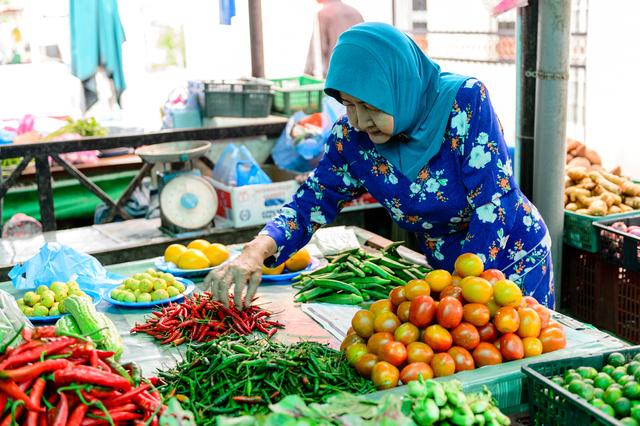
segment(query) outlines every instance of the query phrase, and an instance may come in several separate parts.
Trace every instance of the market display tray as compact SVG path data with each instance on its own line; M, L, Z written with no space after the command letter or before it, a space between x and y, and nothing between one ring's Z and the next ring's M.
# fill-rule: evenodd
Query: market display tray
M219 268L235 259L240 253L239 251L232 251L228 259L220 265L213 267L198 269L182 269L177 267L174 263L165 261L164 257L160 256L153 259L155 268L162 272L169 273L176 277L193 278L197 278L206 276L211 271Z
M62 314L53 316L49 316L27 317L31 322L38 325L43 324L52 323L56 321L60 318L69 314L66 313ZM102 298L98 293L92 291L86 290L81 290L86 294L91 297L93 305L98 305Z
M107 302L115 306L133 309L144 309L152 307L165 305L174 302L182 300L186 296L192 293L195 289L195 284L190 280L180 277L176 277L176 281L182 283L185 287L185 291L179 295L166 299L147 302L125 302L116 300L110 297L110 293L106 293L103 297Z
M308 266L304 269L299 271L293 272L286 272L282 274L270 275L262 274L262 283L268 284L283 283L283 284L291 280L304 272L307 272L316 269L320 264L320 260L314 257L311 257L311 261Z

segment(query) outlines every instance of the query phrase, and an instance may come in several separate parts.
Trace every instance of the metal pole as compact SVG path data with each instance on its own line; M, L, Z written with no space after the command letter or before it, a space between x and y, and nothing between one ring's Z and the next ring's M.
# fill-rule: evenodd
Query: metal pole
M519 8L517 17L516 32L517 44L516 67L516 106L517 110L516 117L516 144L514 169L516 178L523 193L531 199L533 191L533 166L534 142L536 81L534 72L536 67L537 57L538 15L538 0L530 0L527 7Z
M551 235L554 277L561 277L562 254L562 241L564 218L563 193L564 189L566 124L569 58L570 22L571 0L539 0L538 56L535 119L535 135L533 181L533 200L545 221ZM556 285L556 300L561 301L560 286Z
M395 26L396 24L396 0L391 0L391 4L392 20L392 25Z
M252 75L255 77L265 77L264 66L264 55L263 36L262 25L261 0L249 0L249 21L250 31L251 53Z

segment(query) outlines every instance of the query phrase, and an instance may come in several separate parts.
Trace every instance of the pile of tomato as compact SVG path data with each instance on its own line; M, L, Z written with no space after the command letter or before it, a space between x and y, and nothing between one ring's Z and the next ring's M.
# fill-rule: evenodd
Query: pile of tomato
M482 260L476 255L467 253L459 256L455 263L454 275L445 270L435 270L428 273L424 279L413 280L392 290L387 299L374 302L368 310L360 310L353 316L351 328L341 346L349 361L361 375L371 378L379 389L395 388L399 381L406 384L422 375L425 379L450 375L457 372L538 355L566 347L566 338L562 326L551 318L548 309L529 296L523 296L519 286L507 279L501 271L493 269L485 270Z

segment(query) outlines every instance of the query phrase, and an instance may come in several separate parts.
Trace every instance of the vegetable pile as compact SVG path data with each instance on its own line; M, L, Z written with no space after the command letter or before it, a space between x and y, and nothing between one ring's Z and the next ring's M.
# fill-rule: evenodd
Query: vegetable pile
M380 401L368 401L362 397L344 393L333 396L324 404L306 404L299 396L288 396L278 403L271 406L271 411L268 415L246 416L238 418L220 418L217 426L259 426L293 424L334 425L354 425L371 426L383 424L404 425L434 425L443 424L466 425L508 425L510 422L493 403L490 393L486 390L481 393L465 395L459 382L455 381L441 383L431 380L420 380L410 384L408 393L401 397L393 394L384 396Z
M63 301L68 297L73 295L81 297L91 298L81 290L76 281L63 282L57 281L52 282L50 286L40 285L35 291L29 291L24 294L22 298L17 299L17 303L23 313L28 317L34 317L57 316L66 312L63 305Z
M629 179L604 171L589 171L584 167L568 167L567 172L567 177L565 181L565 192L564 201L566 210L593 216L602 216L627 212L636 209L640 209L640 186Z
M97 350L80 336L57 336L55 326L23 329L22 336L25 342L13 348L0 348L0 402L0 424L6 426L13 424L35 425L39 424L62 425L99 425L140 420L152 425L158 424L158 417L164 408L159 394L148 381L142 381L139 368L134 364L120 365L113 361L114 352Z
M387 298L388 292L398 285L403 286L406 282L424 277L425 273L429 271L426 267L412 263L404 259L397 253L397 248L404 242L395 242L376 253L368 253L361 249L348 251L333 257L329 257L330 261L327 265L309 273L304 273L294 279L299 290L295 302L320 302L340 304L358 304L368 300L378 300Z
M170 273L163 273L150 269L143 273L138 273L124 280L121 285L111 291L109 296L114 300L131 303L147 303L153 301L161 302L180 295L185 291L185 286L180 282Z
M640 425L640 353L628 359L621 353L615 352L608 356L606 365L599 371L592 367L586 366L568 370L561 376L556 376L551 379L554 383L564 387L570 392L589 402L592 406L611 416L621 420L622 425Z
M587 148L582 142L572 139L568 139L566 146L566 162L569 167L583 167L590 171L599 171L603 170L601 157L599 155L595 150ZM621 170L618 166L611 172L619 175Z
M305 403L323 401L336 392L368 393L374 390L370 382L356 374L345 361L343 354L319 343L313 342L300 342L290 346L249 336L238 337L229 335L212 342L189 345L182 361L171 370L158 372L163 395L174 396L196 416L196 423L204 425L215 425L215 416L221 414L268 413L268 405L288 395L300 395Z
M145 323L132 328L131 333L145 333L159 340L161 344L169 344L180 345L186 341L203 342L209 341L232 332L241 335L250 334L255 331L260 331L270 337L277 332L277 328L285 327L282 323L270 319L272 313L254 305L239 311L233 304L228 308L211 297L211 293L205 291L204 293L187 296L182 303L172 303L159 311L155 311L147 318Z
M466 253L459 256L455 263L455 276L444 270L435 270L429 273L424 280L412 280L404 286L398 286L389 293L389 298L374 302L368 310L360 310L353 317L352 326L341 346L348 360L363 377L371 378L378 389L394 388L400 380L406 384L415 380L421 375L425 378L448 376L457 372L538 355L566 347L566 339L562 325L550 319L550 312L531 297L523 297L521 290L515 283L505 278L501 271L490 269L485 271L482 260L475 254Z

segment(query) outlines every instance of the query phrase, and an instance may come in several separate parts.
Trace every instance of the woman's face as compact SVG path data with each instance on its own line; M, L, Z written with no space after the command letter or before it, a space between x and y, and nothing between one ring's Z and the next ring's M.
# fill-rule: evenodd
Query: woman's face
M343 104L346 105L348 118L352 126L359 130L367 133L373 143L378 144L384 144L391 138L394 126L394 121L393 116L389 115L370 105L362 101L343 92L339 92Z

